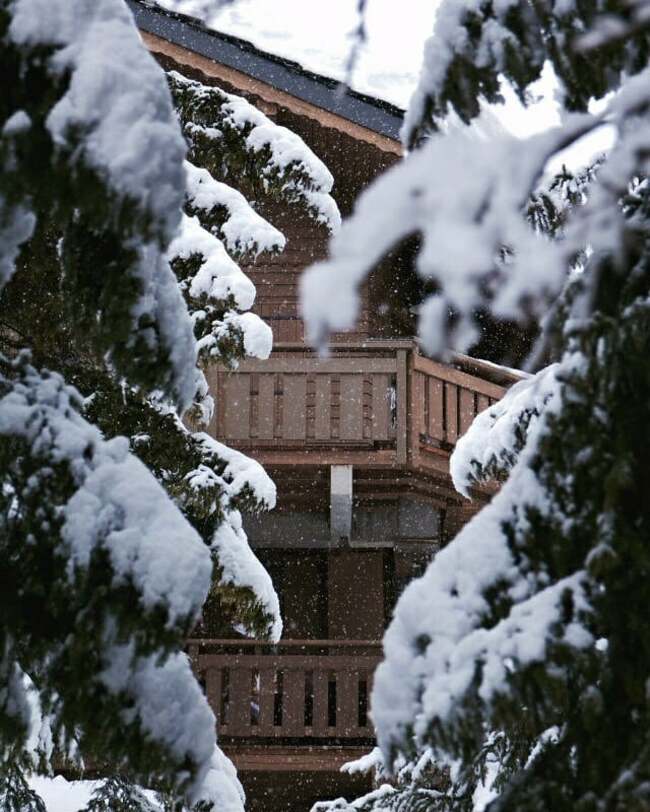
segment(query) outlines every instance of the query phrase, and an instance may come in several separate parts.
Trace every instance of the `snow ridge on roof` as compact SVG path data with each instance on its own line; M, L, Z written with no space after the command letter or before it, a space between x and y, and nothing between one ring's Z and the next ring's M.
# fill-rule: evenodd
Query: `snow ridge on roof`
M211 59L348 120L397 141L405 111L390 103L347 88L336 80L315 73L288 59L261 50L248 41L207 27L198 19L164 9L152 0L126 0L139 28L200 55Z

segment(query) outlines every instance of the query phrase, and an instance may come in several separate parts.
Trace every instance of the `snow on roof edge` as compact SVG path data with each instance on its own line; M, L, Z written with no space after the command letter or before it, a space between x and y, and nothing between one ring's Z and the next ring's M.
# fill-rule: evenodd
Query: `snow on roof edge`
M390 102L347 88L339 81L304 68L297 62L262 50L247 40L209 28L198 19L165 9L152 0L126 0L139 28L175 44L237 70L278 89L398 142L404 111Z

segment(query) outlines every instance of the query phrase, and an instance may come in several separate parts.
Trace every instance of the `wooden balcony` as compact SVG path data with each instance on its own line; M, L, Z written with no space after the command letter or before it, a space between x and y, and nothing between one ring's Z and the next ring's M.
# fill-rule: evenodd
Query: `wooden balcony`
M245 360L235 373L213 368L209 373L213 390L217 393L217 409L210 431L224 442L248 452L266 466L351 464L363 468L397 468L447 473L449 452L477 414L504 395L504 385L516 379L487 366L474 363L475 374L422 357L414 341L369 340L361 344L341 344L333 346L328 358L320 358L300 344L278 344L269 360Z
M373 674L380 659L381 648L379 642L350 640L286 640L275 646L247 640L189 640L188 652L217 719L220 741L226 745L247 742L355 745L372 742L374 734L367 714Z

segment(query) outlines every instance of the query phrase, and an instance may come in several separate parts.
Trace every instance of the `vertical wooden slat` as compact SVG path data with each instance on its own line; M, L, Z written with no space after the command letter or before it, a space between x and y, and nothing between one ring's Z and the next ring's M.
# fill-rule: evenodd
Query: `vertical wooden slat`
M323 737L327 735L329 730L328 723L328 687L329 675L325 667L314 671L314 698L313 719L312 732L315 737Z
M351 737L357 727L358 695L358 671L347 668L337 671L337 735L343 737Z
M410 417L410 440L409 444L412 464L417 465L419 461L420 451L420 434L425 434L425 422L424 418L425 410L425 379L423 374L411 368L410 376L411 380Z
M460 400L459 406L460 418L459 434L461 435L465 433L471 424L475 416L474 401L474 392L467 389L462 388L459 390Z
M397 350L397 373L396 377L397 385L397 391L396 395L397 401L396 442L396 449L397 463L403 465L407 463L408 414L407 408L408 404L408 395L407 391L408 385L407 360L408 354L406 350Z
M315 407L315 440L329 440L331 435L330 422L330 379L328 375L320 374L316 376Z
M285 670L284 675L284 698L282 731L285 736L297 736L304 735L305 682L305 669L296 662L292 667ZM295 661L299 661L303 658L295 657L290 658Z
M261 374L259 378L258 413L258 438L266 440L273 438L274 434L273 430L274 424L274 396L275 384L274 375L270 374Z
M229 735L238 736L244 736L250 734L251 668L236 665L231 668L230 673Z
M389 409L389 376L385 374L376 374L372 376L372 405L371 409L372 421L372 439L376 441L384 441L388 439L390 414Z
M282 436L286 439L306 439L306 375L284 374L283 420L283 427Z
M430 377L427 382L428 392L428 423L427 432L430 437L441 441L445 438L444 421L444 406L443 402L444 390L444 385L442 381L436 378Z
M454 384L445 382L445 401L446 407L445 411L446 423L446 440L451 443L455 443L458 436L458 387Z
M477 412L479 413L483 411L484 409L488 408L490 404L490 400L487 396L479 394L477 400Z
M260 710L259 723L257 727L257 734L261 736L271 736L274 732L274 708L275 686L275 675L276 671L274 667L263 667L263 658L260 658L262 663L259 673L260 675L260 689L259 694Z
M212 710L215 715L220 726L224 725L226 721L220 718L221 712L222 676L222 672L220 668L210 667L206 669L205 679L206 681L206 694L208 702Z
M221 381L222 387L221 396L224 402L224 430L226 439L248 439L250 435L250 375L242 373L238 373L223 377Z
M340 427L340 438L346 440L353 440L357 441L363 439L363 375L341 375L341 404Z

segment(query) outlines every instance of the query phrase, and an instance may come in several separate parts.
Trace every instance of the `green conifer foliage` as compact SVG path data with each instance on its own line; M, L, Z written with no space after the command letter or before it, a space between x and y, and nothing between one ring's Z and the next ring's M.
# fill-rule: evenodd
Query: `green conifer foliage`
M216 361L232 367L247 354L265 358L271 349L270 330L251 312L255 290L234 259L284 247L284 237L254 211L242 193L185 160L188 150L164 73L145 50L123 0L0 0L0 71L6 91L0 94L0 578L0 753L8 777L3 786L5 805L32 803L22 773L47 767L33 743L41 725L64 753L74 744L90 764L109 764L121 777L106 781L91 802L91 809L150 809L136 784L165 792L171 809L240 808L244 797L233 768L216 747L215 719L181 649L200 620L222 634L236 630L275 640L281 632L278 603L269 578L247 544L240 513L273 507L275 488L259 465L187 425L208 424L213 406L201 365ZM262 117L263 153L270 168L261 191L307 207L318 221L337 225L331 175L300 139ZM234 179L253 187L262 164L249 160ZM238 98L229 103L253 117L262 115ZM282 165L282 146L289 143L294 161ZM194 82L189 95L211 93Z
M128 781L118 776L111 776L100 783L94 791L91 799L82 812L159 812L148 800L142 791Z
M340 306L317 301L326 278L338 288L357 289L368 269L393 245L416 231L422 234L418 271L439 286L421 309L420 330L426 347L440 354L453 340L462 348L471 344L471 315L481 304L500 317L541 319L541 346L534 357L554 360L477 417L451 457L451 473L458 491L470 497L470 486L497 479L502 485L494 498L433 561L425 575L405 589L384 640L385 660L376 671L371 708L387 768L416 763L428 748L439 766L450 766L451 790L429 809L473 810L477 774L491 761L496 792L489 812L622 812L649 808L650 730L650 651L644 629L647 624L650 514L646 451L650 444L650 239L650 104L649 27L640 4L497 4L444 0L426 53L424 70L404 128L406 141L419 148L365 193L349 223L332 242L331 260L306 272L302 294L315 339L344 326ZM560 79L565 111L582 111L548 132L521 141L500 133L481 140L458 124L438 129L451 110L467 121L479 114L481 97L497 100L500 74L524 97L547 59ZM595 167L572 179L560 176L553 191L537 192L549 161L607 123L615 131L615 144ZM590 97L618 90L601 113L586 112ZM568 184L567 205L558 209L555 193ZM483 758L492 736L500 737L497 752ZM412 780L401 795L410 798L419 784Z
M9 765L0 770L0 803L4 812L47 812L44 802L29 786L21 770L16 765Z

